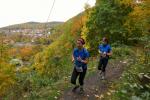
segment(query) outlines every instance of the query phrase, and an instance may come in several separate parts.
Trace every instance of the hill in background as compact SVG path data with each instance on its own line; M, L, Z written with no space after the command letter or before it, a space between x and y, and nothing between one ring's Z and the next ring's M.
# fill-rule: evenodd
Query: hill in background
M58 21L54 21L52 22L41 23L39 22L30 22L18 24L8 26L0 28L0 30L4 30L13 29L28 29L39 28L52 27L53 27L60 24L65 23L63 22L58 22L60 21L56 22Z
M51 22L44 23L36 22L29 22L20 24L12 25L0 28L0 32L7 33L17 33L15 32L19 33L21 32L24 33L37 33L38 32L39 33L43 33L43 29L44 30L50 29L58 25L60 25L64 23L65 22L60 22L55 21ZM31 32L34 31L35 31L35 32Z

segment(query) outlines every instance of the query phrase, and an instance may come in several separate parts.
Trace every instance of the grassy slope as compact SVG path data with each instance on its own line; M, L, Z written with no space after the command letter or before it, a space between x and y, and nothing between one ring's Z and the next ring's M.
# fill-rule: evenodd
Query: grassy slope
M55 94L57 89L54 88L58 86L57 83L61 83L60 81L70 74L72 64L70 59L71 57L72 46L74 39L74 38L71 33L72 24L76 18L77 17L74 17L62 25L55 27L56 32L49 37L52 38L53 38L53 43L51 44L47 47L41 52L37 54L34 60L34 62L33 67L29 68L27 68L27 71L23 69L17 78L17 82L16 85L11 88L4 97L7 99L14 98L18 98L22 99L29 98L27 99L41 98L45 99L54 97ZM31 91L29 91L23 90L26 88L31 88ZM32 70L33 68L37 71Z

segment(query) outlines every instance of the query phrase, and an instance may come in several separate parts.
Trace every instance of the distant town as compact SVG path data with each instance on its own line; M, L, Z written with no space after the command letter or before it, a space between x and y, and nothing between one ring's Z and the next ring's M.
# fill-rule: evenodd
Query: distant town
M45 38L46 38L55 30L54 27L55 26L64 23L62 22L55 22L43 23L33 22L30 22L26 23L20 24L8 26L6 27L0 28L0 34L2 34L6 36L7 37L12 37L14 38L16 36L17 39L18 37L21 41L14 41L14 39L11 38L5 38L3 41L4 43L9 44L14 44L19 46L23 45L28 44L28 45L32 43L32 44L34 43L38 44L39 43L38 39ZM28 40L28 41L21 40L23 38L24 38ZM46 27L45 28L45 23L48 26ZM49 41L46 43L49 44Z

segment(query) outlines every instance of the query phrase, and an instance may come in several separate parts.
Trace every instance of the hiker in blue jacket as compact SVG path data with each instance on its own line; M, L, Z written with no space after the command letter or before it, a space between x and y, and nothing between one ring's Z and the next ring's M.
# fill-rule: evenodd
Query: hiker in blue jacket
M100 70L100 73L101 79L105 79L106 70L105 72L105 70L108 62L109 56L113 55L112 54L112 50L111 47L108 43L108 40L105 36L102 40L102 44L99 45L98 50L100 54L100 58L98 66L98 70Z
M77 49L76 47L73 51L72 58L72 62L74 63L74 67L71 78L71 83L75 85L75 86L72 90L73 92L77 91L75 90L80 87L80 93L83 93L84 91L83 89L85 74L86 76L87 66L89 55L88 51L82 46L86 43L85 42L83 38L81 38L77 40ZM79 84L81 85L77 85L76 83L76 80L79 75Z

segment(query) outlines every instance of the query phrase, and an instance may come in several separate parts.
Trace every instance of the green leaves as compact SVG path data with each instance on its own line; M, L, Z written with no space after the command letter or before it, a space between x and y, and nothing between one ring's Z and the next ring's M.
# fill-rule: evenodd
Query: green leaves
M125 5L116 0L106 1L108 0L100 0L102 1L97 1L98 4L96 6L91 12L89 19L86 23L86 27L87 27L89 33L85 36L87 41L89 45L90 51L91 49L94 55L96 50L97 52L97 47L99 44L99 42L103 36L106 36L110 38L112 43L113 42L116 41L116 40L125 43L127 39L125 38L127 35L127 31L125 27L124 28L124 24L127 19L128 14L131 12L131 7L129 5Z
M150 68L148 64L143 63L143 60L148 59L150 59L150 58L145 58L145 55L148 55L146 54L140 49L135 48L138 50L130 51L129 50L129 54L131 54L128 58L128 66L126 66L124 73L122 75L121 80L116 83L116 88L117 92L115 92L112 100L143 100L149 100L150 98ZM129 58L131 59L133 60L129 60Z

